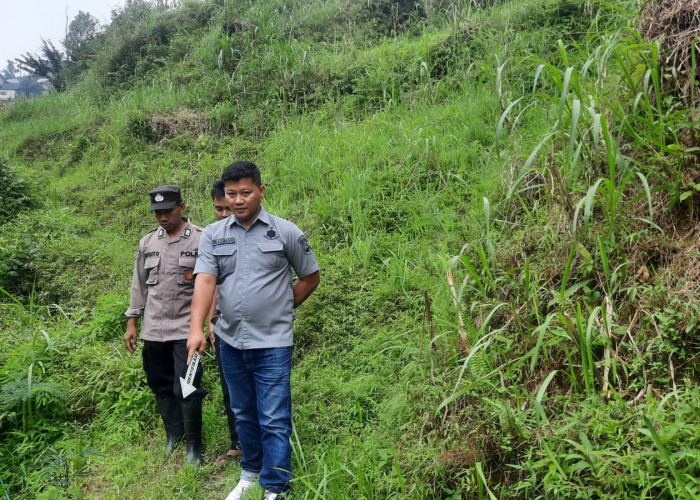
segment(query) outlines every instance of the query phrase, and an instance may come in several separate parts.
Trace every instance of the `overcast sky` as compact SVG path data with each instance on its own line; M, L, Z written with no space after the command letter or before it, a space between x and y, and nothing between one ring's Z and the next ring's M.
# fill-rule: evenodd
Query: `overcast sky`
M88 12L96 18L102 26L110 22L112 9L125 5L123 0L0 0L0 70L5 70L8 58L13 60L27 52L37 53L41 46L41 38L50 39L56 48L64 52L61 42L65 37L66 26L80 10Z

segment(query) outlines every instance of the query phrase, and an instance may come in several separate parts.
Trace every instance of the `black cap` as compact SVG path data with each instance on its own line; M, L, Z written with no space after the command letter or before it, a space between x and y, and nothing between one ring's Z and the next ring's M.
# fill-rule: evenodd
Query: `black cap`
M150 208L151 211L158 210L167 210L171 209L182 202L180 191L180 187L177 185L163 185L155 188L149 192L150 200L151 201Z

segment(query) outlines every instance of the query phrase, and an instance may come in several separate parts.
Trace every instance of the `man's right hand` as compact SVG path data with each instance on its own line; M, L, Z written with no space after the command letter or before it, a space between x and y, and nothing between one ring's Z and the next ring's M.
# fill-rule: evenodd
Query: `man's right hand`
M205 337L202 331L196 332L190 331L187 342L188 356L187 361L187 365L189 365L195 351L199 351L200 355L202 355L206 347L207 342Z
M135 321L131 321L131 317L127 323L126 330L124 337L125 346L130 353L134 353L136 349L138 335L138 331L136 326Z
M216 276L205 273L199 273L196 277L194 290L192 300L190 320L190 328L187 343L188 355L187 364L189 364L195 351L199 351L201 356L206 348L206 337L204 336L203 329L205 319L210 310L214 293L216 290Z

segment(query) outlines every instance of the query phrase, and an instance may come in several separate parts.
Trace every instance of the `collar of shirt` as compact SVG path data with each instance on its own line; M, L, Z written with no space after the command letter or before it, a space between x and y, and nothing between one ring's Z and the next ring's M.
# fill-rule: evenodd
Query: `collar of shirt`
M271 225L270 219L271 217L270 215L261 204L261 209L256 218L251 225L249 229L253 227L258 221L267 225ZM235 215L232 215L226 219L226 225L230 226L237 225L246 230L245 226L239 223Z
M175 237L169 239L169 243L173 243L179 241L180 237L190 238L193 230L192 225L188 217L181 217L185 221L185 225L182 231ZM158 229L158 239L164 238L168 236L162 227Z

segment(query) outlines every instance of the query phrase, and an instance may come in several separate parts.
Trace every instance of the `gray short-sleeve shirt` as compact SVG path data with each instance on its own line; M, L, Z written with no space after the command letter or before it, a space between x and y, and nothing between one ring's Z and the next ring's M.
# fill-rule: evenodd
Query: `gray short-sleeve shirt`
M318 263L304 233L290 221L271 215L262 208L257 218L247 231L233 216L209 225L204 229L199 244L199 252L194 272L214 275L217 279L219 319L216 325L216 332L222 340L237 349L249 349L279 347L287 347L293 345L293 327L294 315L291 268L301 279L319 270Z

